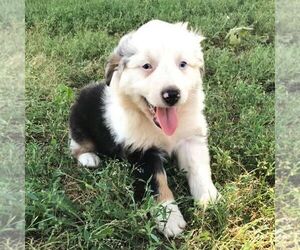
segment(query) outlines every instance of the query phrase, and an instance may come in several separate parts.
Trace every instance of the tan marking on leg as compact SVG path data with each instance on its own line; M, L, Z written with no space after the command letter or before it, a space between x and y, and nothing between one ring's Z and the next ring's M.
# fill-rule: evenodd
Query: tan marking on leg
M158 188L158 193L157 200L158 202L162 202L167 201L174 200L174 196L173 196L172 192L168 186L167 179L167 177L165 173L159 173L155 175L155 177L157 182Z

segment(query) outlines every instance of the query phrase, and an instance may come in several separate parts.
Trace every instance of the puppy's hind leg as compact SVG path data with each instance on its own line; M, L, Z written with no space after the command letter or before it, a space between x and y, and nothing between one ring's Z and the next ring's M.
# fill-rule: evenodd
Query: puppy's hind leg
M71 153L78 161L79 165L86 167L90 167L91 168L96 167L98 166L100 162L100 158L94 153L94 145L93 143L89 141L85 141L80 143L78 143L73 139L71 137L70 144Z

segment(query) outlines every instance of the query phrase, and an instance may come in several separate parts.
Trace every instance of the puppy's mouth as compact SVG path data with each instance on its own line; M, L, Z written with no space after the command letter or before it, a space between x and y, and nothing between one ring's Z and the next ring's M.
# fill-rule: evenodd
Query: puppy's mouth
M178 125L177 111L177 107L157 107L149 103L147 99L144 96L143 99L145 102L148 108L150 114L155 125L161 129L166 135L171 136L175 131Z

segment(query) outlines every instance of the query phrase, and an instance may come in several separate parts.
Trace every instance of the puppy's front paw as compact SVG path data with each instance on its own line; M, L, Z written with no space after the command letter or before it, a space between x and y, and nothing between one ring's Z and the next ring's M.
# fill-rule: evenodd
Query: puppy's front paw
M214 185L215 184L212 184L204 188L194 197L196 202L200 205L206 208L209 203L213 203L220 199L221 196Z
M158 217L157 220L157 224L159 231L163 233L166 237L175 237L179 235L184 229L186 225L186 223L177 205L172 203L173 201L169 201L162 204L163 208L164 211L161 211L161 213Z
M78 161L81 166L90 167L97 167L99 165L100 161L100 159L96 154L92 153L84 153L80 155L79 154Z

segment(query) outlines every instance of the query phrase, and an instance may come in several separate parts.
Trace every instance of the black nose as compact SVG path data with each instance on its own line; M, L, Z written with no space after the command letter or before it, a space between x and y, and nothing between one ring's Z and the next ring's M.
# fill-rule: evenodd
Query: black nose
M175 88L171 88L163 90L161 94L164 101L167 105L172 106L176 104L180 98L180 93L179 89Z

